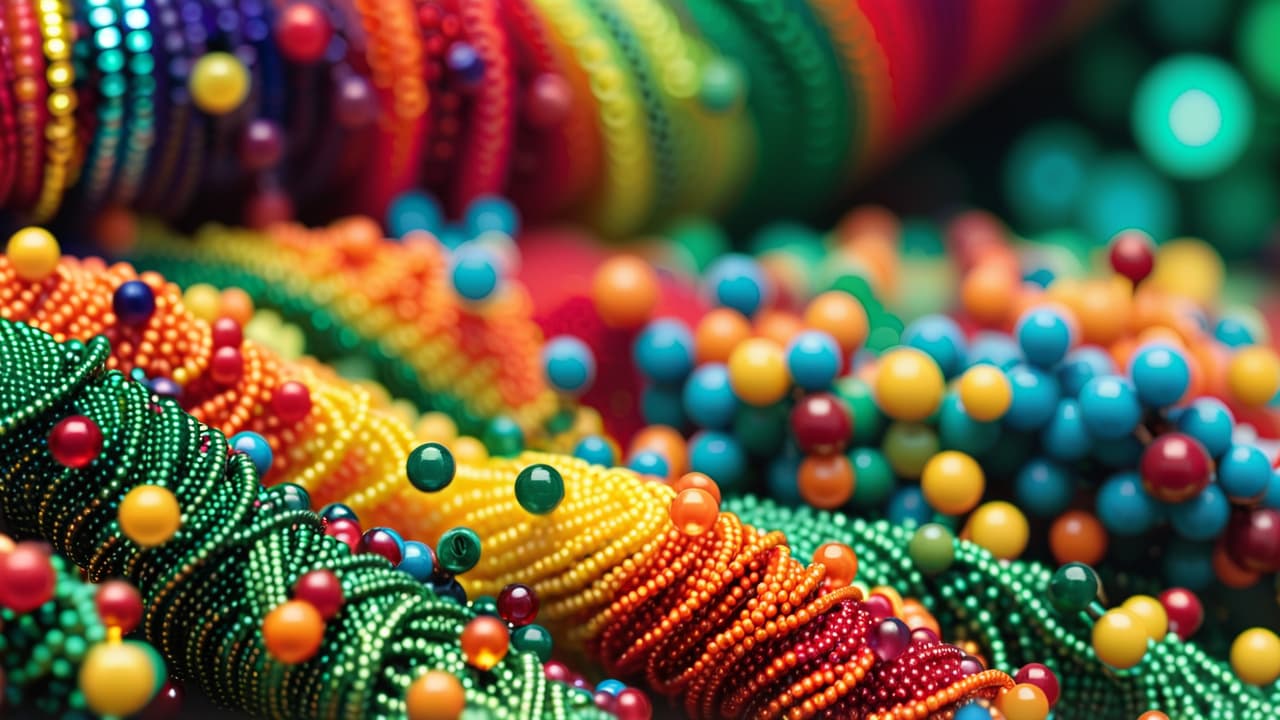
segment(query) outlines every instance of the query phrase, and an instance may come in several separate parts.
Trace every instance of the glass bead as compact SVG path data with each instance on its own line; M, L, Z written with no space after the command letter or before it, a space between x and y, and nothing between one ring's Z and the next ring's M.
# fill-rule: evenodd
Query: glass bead
M57 580L49 555L30 543L21 543L13 550L0 555L0 576L5 580L0 586L0 606L21 614L28 613L43 605L53 597Z
M1034 684L1028 683L1020 683L998 695L995 704L1006 720L1045 720L1049 713L1050 704L1041 688Z
M1028 683L1036 686L1043 692L1049 706L1055 705L1060 693L1060 685L1056 674L1045 665L1038 663L1029 663L1018 670L1014 677L1014 681L1019 684Z
M154 547L167 542L179 529L181 522L181 510L177 500L171 491L162 487L151 485L141 485L129 491L121 501L118 512L118 518L121 530L132 541L144 547Z
M157 687L153 681L156 671L152 657L140 643L126 641L117 643L102 642L95 645L89 650L80 666L79 677L79 689L88 708L96 714L122 717L132 715L143 709L151 700Z
M113 311L118 321L124 325L133 326L145 325L151 318L156 308L155 297L151 288L144 282L137 280L130 280L121 284L113 294L112 305Z
M94 599L98 614L104 625L117 628L125 635L131 634L143 617L143 606L141 597L137 589L129 583L121 580L109 580L98 586Z
M293 597L311 604L325 621L333 618L342 608L345 598L341 582L332 571L322 569L310 571L298 579L293 588Z
M378 555L384 558L393 566L398 565L403 557L403 542L395 532L388 528L382 527L375 527L363 533L356 549L360 554L369 553Z
M955 555L954 535L943 525L932 523L918 527L908 544L908 553L912 560L921 571L930 574L940 573L950 568L954 561Z
M1203 446L1190 436L1175 432L1161 435L1148 444L1141 457L1140 470L1143 484L1150 496L1167 503L1183 503L1201 493L1212 481L1212 470L1211 459Z
M453 481L456 470L456 464L452 454L445 446L435 442L430 442L418 446L410 453L406 462L406 474L411 484L417 489L423 492L437 492L444 489Z
M459 680L454 674L438 670L431 670L424 673L411 683L405 697L407 720L460 720L467 706L464 688Z
M512 636L512 644L518 651L534 653L542 662L546 662L551 658L553 647L553 638L549 631L537 624L526 624L514 630Z
M669 509L669 515L675 527L682 533L692 536L698 536L710 531L714 528L719 516L719 504L709 492L696 488L689 488L680 492L671 502Z
M857 576L858 564L857 556L851 548L843 543L829 542L820 546L814 553L813 562L824 566L826 573L826 580L829 586L834 589L849 586Z
M463 527L458 527L448 530L442 534L435 549L436 556L441 569L453 575L464 573L474 567L481 557L481 541L479 537L473 530Z
M880 410L890 417L902 421L918 421L926 419L936 411L940 405L945 391L945 381L941 370L933 359L923 352L914 348L898 348L885 354L880 359L874 382L875 399Z
M1092 632L1092 646L1100 661L1118 669L1129 669L1141 662L1147 651L1149 637L1146 626L1138 616L1128 610L1120 608L1111 610L1105 613L1095 622Z
M435 571L435 559L434 552L425 544L419 541L405 541L403 556L400 562L396 567L420 582L429 582Z
M505 416L499 416L490 421L483 432L483 442L489 453L496 457L514 457L525 449L525 441L523 431L515 421Z
M25 281L32 282L41 281L53 274L61 257L59 244L53 235L43 228L31 226L19 230L9 237L6 247L6 256L18 277Z
M559 471L550 465L535 464L526 467L520 471L515 482L515 496L521 507L531 514L546 515L553 511L564 498L565 492L564 481Z
M895 617L888 617L877 623L871 630L868 644L882 662L889 662L899 657L911 643L911 631L902 620Z
M1050 597L1056 605L1068 612L1078 612L1085 609L1097 599L1099 590L1098 578L1091 568L1080 563L1070 563L1059 568L1054 574L1049 585Z
M797 444L805 454L828 454L842 452L853 431L853 421L846 406L834 395L827 393L813 393L802 398L791 411L790 420L793 434Z
M242 431L231 438L229 443L231 451L247 455L251 460L260 478L265 476L272 466L273 454L271 447L263 436L255 432L249 431ZM309 509L309 504L301 509Z
M492 670L507 654L510 642L509 632L505 623L497 618L484 615L475 617L464 628L460 638L461 647L468 664L482 671Z
M1175 633L1184 641L1194 635L1201 625L1204 618L1204 609L1198 597L1189 590L1182 588L1171 588L1160 594L1159 599L1165 610L1168 621L1169 631Z
M537 615L539 604L538 598L532 589L525 585L516 583L508 585L502 590L497 599L497 609L500 616L514 626L519 627L533 622Z
M74 415L65 418L58 422L49 434L48 443L49 451L57 462L66 467L73 468L82 468L93 462L102 450L103 436L98 424L86 416Z

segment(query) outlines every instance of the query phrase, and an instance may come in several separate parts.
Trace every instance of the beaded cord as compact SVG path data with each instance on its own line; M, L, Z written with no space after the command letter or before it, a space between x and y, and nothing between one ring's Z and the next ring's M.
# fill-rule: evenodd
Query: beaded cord
M45 81L45 62L39 25L34 15L34 8L25 0L5 3L13 72L11 81L15 99L18 135L18 163L16 167L16 184L13 191L11 206L25 210L33 206L37 199L41 184L41 163L44 158L44 138L43 125L47 118L47 87Z
M462 208L479 196L500 193L506 185L515 125L515 71L506 34L501 29L501 18L497 0L459 0L459 15L462 26L483 63L483 81L473 102L473 114L467 126L456 184L455 206Z
M44 130L47 156L41 189L33 210L33 217L40 222L46 221L54 215L60 205L63 193L74 172L72 168L77 138L76 119L77 102L74 87L76 76L71 60L72 48L72 30L69 0L37 0L46 62L46 78L50 90L47 101L49 119Z
M0 82L0 205L6 205L13 187L19 159L15 99L7 82ZM0 77L13 77L12 59L10 55L10 40L7 29L7 13L0 13Z
M439 598L374 554L353 555L344 543L323 533L321 520L311 512L280 508L274 493L259 486L251 461L242 454L229 455L225 436L182 412L171 400L153 397L145 387L105 368L110 349L106 338L62 344L31 326L0 320L0 356L7 371L0 381L0 507L15 530L43 537L94 577L126 576L136 583L147 607L143 629L181 675L197 680L217 701L263 717L403 717L408 684L425 669L443 669L460 677L469 705L494 718L605 718L585 694L546 680L533 654L512 652L491 672L468 669L457 636L474 613L460 605ZM292 582L313 568L327 568L343 579L344 607L327 625L324 644L314 660L286 666L268 656L258 629L266 612L287 599ZM146 551L122 536L116 517L120 498L134 485L154 483L173 491L183 510L183 525L174 539ZM73 412L92 418L104 432L103 452L89 465L79 470L61 467L45 449L47 436L56 421Z

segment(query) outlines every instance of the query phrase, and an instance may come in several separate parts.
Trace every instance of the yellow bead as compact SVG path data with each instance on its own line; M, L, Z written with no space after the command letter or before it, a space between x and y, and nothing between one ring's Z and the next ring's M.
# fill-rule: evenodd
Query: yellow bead
M1225 274L1223 262L1216 250L1202 241L1190 238L1184 238L1165 243L1160 247L1152 274L1144 283L1165 293L1188 299L1203 307L1212 305L1220 294Z
M192 68L189 80L189 89L193 101L203 112L213 115L226 115L239 108L248 96L251 81L249 73L245 66L235 55L223 52L210 52L201 57Z
M978 463L969 455L956 451L944 451L933 456L924 467L921 479L921 486L926 500L936 511L949 515L959 515L969 512L981 501L985 488L984 474Z
M1153 640L1158 642L1164 639L1168 632L1168 617L1163 605L1160 601L1153 597L1142 595L1132 596L1122 604L1122 608L1130 612L1141 619L1149 637Z
M487 449L481 441L473 437L467 436L459 437L448 446L458 464L481 464L487 462L489 455Z
M1270 685L1280 678L1280 640L1275 633L1263 628L1252 628L1241 633L1233 642L1230 653L1230 659L1233 669L1242 682L1263 686Z
M1233 396L1244 404L1255 407L1265 406L1280 390L1280 360L1275 351L1268 347L1256 345L1242 348L1233 354L1228 367L1228 385Z
M1025 549L1028 540L1029 530L1026 518L1016 506L1004 501L995 501L984 504L973 513L968 522L968 534L972 542L986 549L1000 559L1011 560L1020 556Z
M97 644L89 650L79 671L79 686L89 708L97 715L124 717L137 713L149 703L156 689L155 677L158 671L149 653L136 643L128 642L106 642Z
M60 248L56 239L45 229L33 226L18 230L9 238L6 249L6 255L20 278L29 281L39 281L45 279L54 272L60 259Z
M1127 609L1120 608L1110 610L1097 620L1092 631L1092 646L1100 661L1110 666L1120 669L1130 668L1138 664L1145 655L1149 638L1147 628L1142 619Z
M874 384L876 401L881 410L896 420L917 421L927 418L936 410L941 402L945 389L944 377L936 362L926 354L914 348L897 348L883 356L876 371Z
M178 530L181 522L181 511L178 503L172 492L162 487L150 485L143 485L134 488L124 498L119 507L118 519L122 532L136 543L144 547L150 547L162 544L169 540Z
M189 287L183 294L183 303L192 314L208 323L212 323L218 319L221 302L221 292L210 284L198 283Z
M763 338L753 338L740 343L730 355L728 366L730 383L735 394L745 403L756 406L770 405L781 399L790 387L790 380L783 351L776 342Z
M966 414L977 421L986 422L998 420L1007 412L1012 400L1012 390L1007 376L996 367L982 363L970 369L963 374L958 383L958 391L961 405Z
M1007 720L1044 720L1048 715L1050 706L1047 698L1042 690L1038 686L1028 683L1020 683L1000 694L996 700L996 707Z
M422 442L436 442L447 445L454 442L457 438L457 426L451 417L443 413L434 411L423 414L415 427L415 437Z

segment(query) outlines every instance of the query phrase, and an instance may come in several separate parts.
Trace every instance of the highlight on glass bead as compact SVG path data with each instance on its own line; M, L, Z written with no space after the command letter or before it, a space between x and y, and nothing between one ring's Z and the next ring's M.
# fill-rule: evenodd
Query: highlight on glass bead
M191 69L188 84L188 89L195 104L201 111L214 116L228 115L242 105L250 93L252 81L249 71L238 57L230 53L218 51L207 53L198 58Z
M687 535L694 536L701 535L713 529L719 516L719 501L707 490L695 487L688 487L678 492L671 502L669 512L672 522L679 531Z
M409 720L459 720L467 707L465 691L461 683L453 673L442 670L428 670L411 682L405 697L406 711Z
M325 624L322 614L312 603L298 599L285 602L272 609L262 621L262 636L264 645L272 657L279 662L287 664L296 664L308 661L317 653L323 640Z
M117 518L122 532L135 543L143 547L153 547L164 544L176 534L182 522L181 510L178 501L169 489L154 485L139 485L128 492L120 502Z
M875 374L874 387L877 406L888 416L897 420L918 421L928 417L940 406L945 388L942 371L931 357L914 348L896 348L880 358Z
M53 274L61 257L61 251L57 239L45 229L37 226L30 226L18 230L9 237L6 245L5 256L20 279L30 282L41 281Z
M565 485L561 473L554 467L544 464L533 464L522 469L516 478L514 490L516 499L522 508L533 515L545 515L551 513L565 498Z
M461 649L469 665L481 671L491 670L507 655L510 645L510 636L506 623L495 617L480 615L468 622L463 629L460 637Z
M437 442L429 442L417 446L409 455L406 461L406 474L410 483L417 489L423 492L438 492L449 486L454 480L457 465L453 455L447 447Z

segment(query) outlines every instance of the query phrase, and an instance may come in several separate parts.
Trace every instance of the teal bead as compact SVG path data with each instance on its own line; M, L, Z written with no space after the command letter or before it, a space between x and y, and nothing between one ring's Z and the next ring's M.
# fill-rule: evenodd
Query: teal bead
M883 505L892 493L895 486L895 479L892 469L883 454L877 448L859 447L849 451L848 455L856 479L854 492L851 502L853 507L861 509L877 508Z
M450 451L439 443L431 442L420 445L409 453L406 463L406 474L411 484L421 492L438 492L448 486L453 480L456 470L456 463Z
M471 602L471 609L478 615L485 615L495 617L499 617L497 602L495 598L486 595L478 597Z
M940 573L950 568L955 558L955 537L949 529L937 523L931 523L918 527L908 545L908 553L919 569L928 574Z
M543 627L537 624L529 624L516 629L512 634L512 644L518 651L534 653L543 663L551 659L553 644L552 635Z
M854 431L851 444L867 446L876 444L886 425L885 417L877 407L870 386L860 378L846 377L837 381L835 385L836 394L848 405L853 421Z
M463 527L449 529L442 535L436 548L436 555L440 565L445 571L455 575L465 573L476 565L481 556L481 542L479 537L473 530Z
M1050 597L1059 608L1071 612L1083 611L1097 598L1099 590L1099 581L1094 571L1089 567L1081 563L1067 563L1055 572L1049 585Z
M522 429L515 421L505 416L499 416L490 421L484 431L482 440L491 455L498 457L514 457L524 450L524 437Z
M535 464L522 469L515 480L515 493L517 501L526 511L536 515L544 515L553 511L565 497L564 478L556 468L545 464Z
M282 483L271 488L272 497L285 509L292 510L311 510L309 493L299 485L292 483Z

